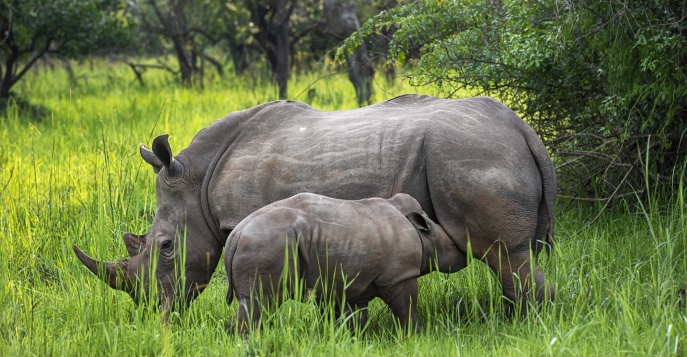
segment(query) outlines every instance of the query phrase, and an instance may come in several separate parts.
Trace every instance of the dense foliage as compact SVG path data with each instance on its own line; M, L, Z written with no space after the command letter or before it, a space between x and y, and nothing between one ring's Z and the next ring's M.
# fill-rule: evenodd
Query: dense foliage
M425 0L408 2L374 17L346 44L349 49L367 36L392 28L396 30L391 43L390 64L412 63L410 78L414 84L433 84L442 88L445 96L454 96L462 89L499 97L525 118L548 144L557 162L563 194L579 197L617 197L630 191L639 192L646 190L647 174L658 184L684 162L687 143L683 139L687 126L687 4L680 0L626 1L556 0L502 1L442 1ZM643 160L648 160L648 171L639 169Z

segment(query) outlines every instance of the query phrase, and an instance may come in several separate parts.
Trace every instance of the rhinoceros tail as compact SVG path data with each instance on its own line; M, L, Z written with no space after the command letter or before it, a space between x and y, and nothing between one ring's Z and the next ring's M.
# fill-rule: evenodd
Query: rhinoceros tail
M234 295L234 284L232 278L232 264L237 248L240 235L239 231L235 229L227 238L227 245L224 252L225 268L227 276L228 282L228 289L226 299L227 304L231 305Z
M554 243L554 226L555 222L553 209L555 200L557 193L557 186L555 169L550 156L546 148L535 132L530 127L525 132L525 139L539 171L542 181L542 197L539 208L539 217L536 232L536 252L541 251L543 244L548 255Z

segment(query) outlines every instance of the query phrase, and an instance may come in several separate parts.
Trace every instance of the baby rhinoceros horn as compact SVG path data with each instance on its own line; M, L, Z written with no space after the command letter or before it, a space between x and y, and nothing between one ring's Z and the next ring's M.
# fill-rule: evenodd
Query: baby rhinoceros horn
M112 288L129 292L133 284L130 278L127 276L128 260L124 259L116 262L104 262L98 261L92 258L79 249L77 245L73 245L73 250L80 261L94 274L103 280Z

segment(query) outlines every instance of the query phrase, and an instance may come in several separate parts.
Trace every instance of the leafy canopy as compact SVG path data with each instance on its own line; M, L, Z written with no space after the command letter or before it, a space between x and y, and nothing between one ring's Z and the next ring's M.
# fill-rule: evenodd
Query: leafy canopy
M2 83L0 90L0 97L7 98L12 85L16 83L36 61L47 54L51 54L71 58L82 56L106 48L115 48L124 46L129 42L128 23L123 1L117 0L0 0L0 56Z
M562 189L576 195L613 197L622 194L620 187L642 191L646 180L639 166L647 154L651 158L648 173L665 178L685 159L685 145L682 141L687 125L687 4L682 0L655 0L649 1L541 0L510 1L500 0L422 0L404 3L372 18L339 49L339 56L370 36L390 28L395 30L388 59L389 64L411 64L409 78L413 84L438 86L447 97L455 96L463 89L500 98L525 118L548 144L559 166Z

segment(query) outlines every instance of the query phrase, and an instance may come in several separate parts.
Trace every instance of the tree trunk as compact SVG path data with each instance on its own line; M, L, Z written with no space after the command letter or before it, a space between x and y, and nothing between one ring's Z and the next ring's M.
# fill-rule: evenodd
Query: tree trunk
M191 86L194 74L193 68L190 64L190 59L184 46L182 39L178 37L174 37L173 42L174 48L176 53L180 69L181 77L181 84L186 87Z
M247 58L247 47L242 44L237 45L230 43L229 46L230 50L230 54L234 67L234 73L237 75L242 75L247 70L249 66L249 62Z
M390 49L390 43L395 31L395 28L386 28L381 31L379 36L379 40L380 54L384 61L388 61L388 56ZM384 75L387 82L393 82L396 77L396 69L394 64L389 63L384 65L383 68Z
M10 93L11 86L10 82L7 81L7 76L4 76L2 82L0 85L0 101L5 101L9 99L11 91Z
M11 91L10 90L14 83L14 73L17 59L19 55L13 52L8 56L5 65L4 72L2 78L2 82L0 82L0 98L3 102L9 99L11 95Z
M365 104L369 105L372 92L372 80L374 76L374 69L367 55L366 46L363 44L357 47L352 55L345 57L348 70L348 74L349 80L353 83L356 93L357 103L360 107Z
M354 51L353 54L345 56L346 63L349 79L354 86L358 105L369 104L372 91L372 80L374 76L374 69L368 56L365 44L361 43ZM359 29L359 23L354 7L350 4L343 4L336 0L324 0L324 10L328 28L336 36L342 38L346 38Z
M259 31L256 33L255 38L264 52L270 64L273 77L278 87L280 99L286 99L288 96L287 90L290 68L291 41L289 27L289 23L290 17L296 5L296 0L275 0L270 3L270 6L262 5L257 5L251 1L247 3L251 12L251 21L258 26Z
M276 57L275 78L278 86L280 99L288 99L287 88L289 73L290 47L288 18L284 21L280 21L275 28L276 36ZM281 6L278 11L286 11L285 6ZM285 5L285 0L280 1L280 5Z
M67 58L60 58L63 64L63 66L68 75L69 80L72 87L74 87L78 86L78 81L75 74L70 62Z

